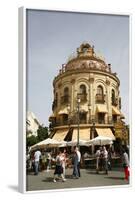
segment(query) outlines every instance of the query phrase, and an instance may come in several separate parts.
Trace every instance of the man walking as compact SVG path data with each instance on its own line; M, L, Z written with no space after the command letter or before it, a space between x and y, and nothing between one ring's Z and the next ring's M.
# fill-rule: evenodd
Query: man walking
M80 170L80 166L81 158L81 154L78 147L76 147L75 150L77 154L78 162L77 166L78 172L79 177L81 177Z
M108 174L108 153L105 146L103 146L103 155L104 165L105 173Z
M35 168L34 166L35 174L33 175L38 175L39 169L39 161L41 154L41 152L37 149L34 154L34 164Z

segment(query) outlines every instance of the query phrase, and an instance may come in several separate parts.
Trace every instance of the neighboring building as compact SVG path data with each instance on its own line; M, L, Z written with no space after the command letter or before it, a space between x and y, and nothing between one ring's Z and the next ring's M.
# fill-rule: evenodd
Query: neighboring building
M60 69L59 74L55 77L53 82L54 92L54 99L52 107L53 113L48 120L51 122L52 132L52 138L59 140L77 140L78 128L79 126L79 139L89 140L99 135L107 136L117 140L117 138L123 140L125 133L125 123L121 120L125 117L121 112L121 100L119 88L120 84L120 81L116 73L111 72L111 64L106 64L104 60L96 55L94 51L94 47L86 43L80 46L77 50L77 55L69 60L66 65L62 65L62 69Z
M35 113L33 113L29 111L27 113L26 122L27 136L28 137L33 136L31 135L37 136L37 131L39 127L40 124L38 120L34 114Z

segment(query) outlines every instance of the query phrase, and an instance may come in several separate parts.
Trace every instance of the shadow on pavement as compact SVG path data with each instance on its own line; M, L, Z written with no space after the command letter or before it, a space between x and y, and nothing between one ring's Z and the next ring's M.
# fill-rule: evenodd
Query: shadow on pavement
M113 177L109 176L104 178L109 179L121 180L125 180L124 179L123 177Z
M87 169L86 173L89 174L93 175L91 174L96 175L102 175L106 173L103 171L99 171L99 173L98 173L94 170Z
M51 177L47 177L43 180L41 181L43 182L53 182L53 178Z

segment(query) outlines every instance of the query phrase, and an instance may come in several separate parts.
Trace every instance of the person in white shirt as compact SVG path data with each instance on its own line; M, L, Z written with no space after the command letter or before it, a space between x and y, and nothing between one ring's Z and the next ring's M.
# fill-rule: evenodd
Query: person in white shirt
M103 155L104 165L105 173L108 174L108 153L105 146L103 146Z
M66 155L66 150L65 148L62 154L62 160L63 174L63 175L65 179L66 166L66 158L67 160Z
M51 168L51 161L52 159L51 152L48 152L47 157L47 171L48 173Z
M78 168L78 172L79 178L81 176L80 169L81 155L81 154L78 147L75 148L77 155L78 159L78 163L77 168Z
M33 175L38 175L39 169L39 161L41 154L41 153L38 149L36 152L35 150L34 157L34 169L35 167L34 171L35 169L35 174Z
M99 171L100 159L100 157L102 149L102 147L98 148L100 149L97 149L95 156L96 156L96 172L98 175Z

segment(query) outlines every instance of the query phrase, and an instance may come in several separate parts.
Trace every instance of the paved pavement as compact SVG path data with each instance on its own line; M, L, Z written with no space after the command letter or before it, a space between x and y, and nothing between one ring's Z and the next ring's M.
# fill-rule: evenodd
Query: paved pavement
M123 169L112 169L112 171L109 171L108 175L107 175L103 172L98 173L100 174L96 174L95 170L91 169L81 169L81 177L78 179L73 179L71 175L72 175L72 169L67 169L66 172L66 182L61 182L63 181L59 180L55 183L53 181L53 176L54 170L50 170L48 173L47 171L41 172L36 176L32 172L27 175L27 191L46 190L63 189L78 188L89 187L108 186L114 186L127 185L130 183L124 179L124 173Z

